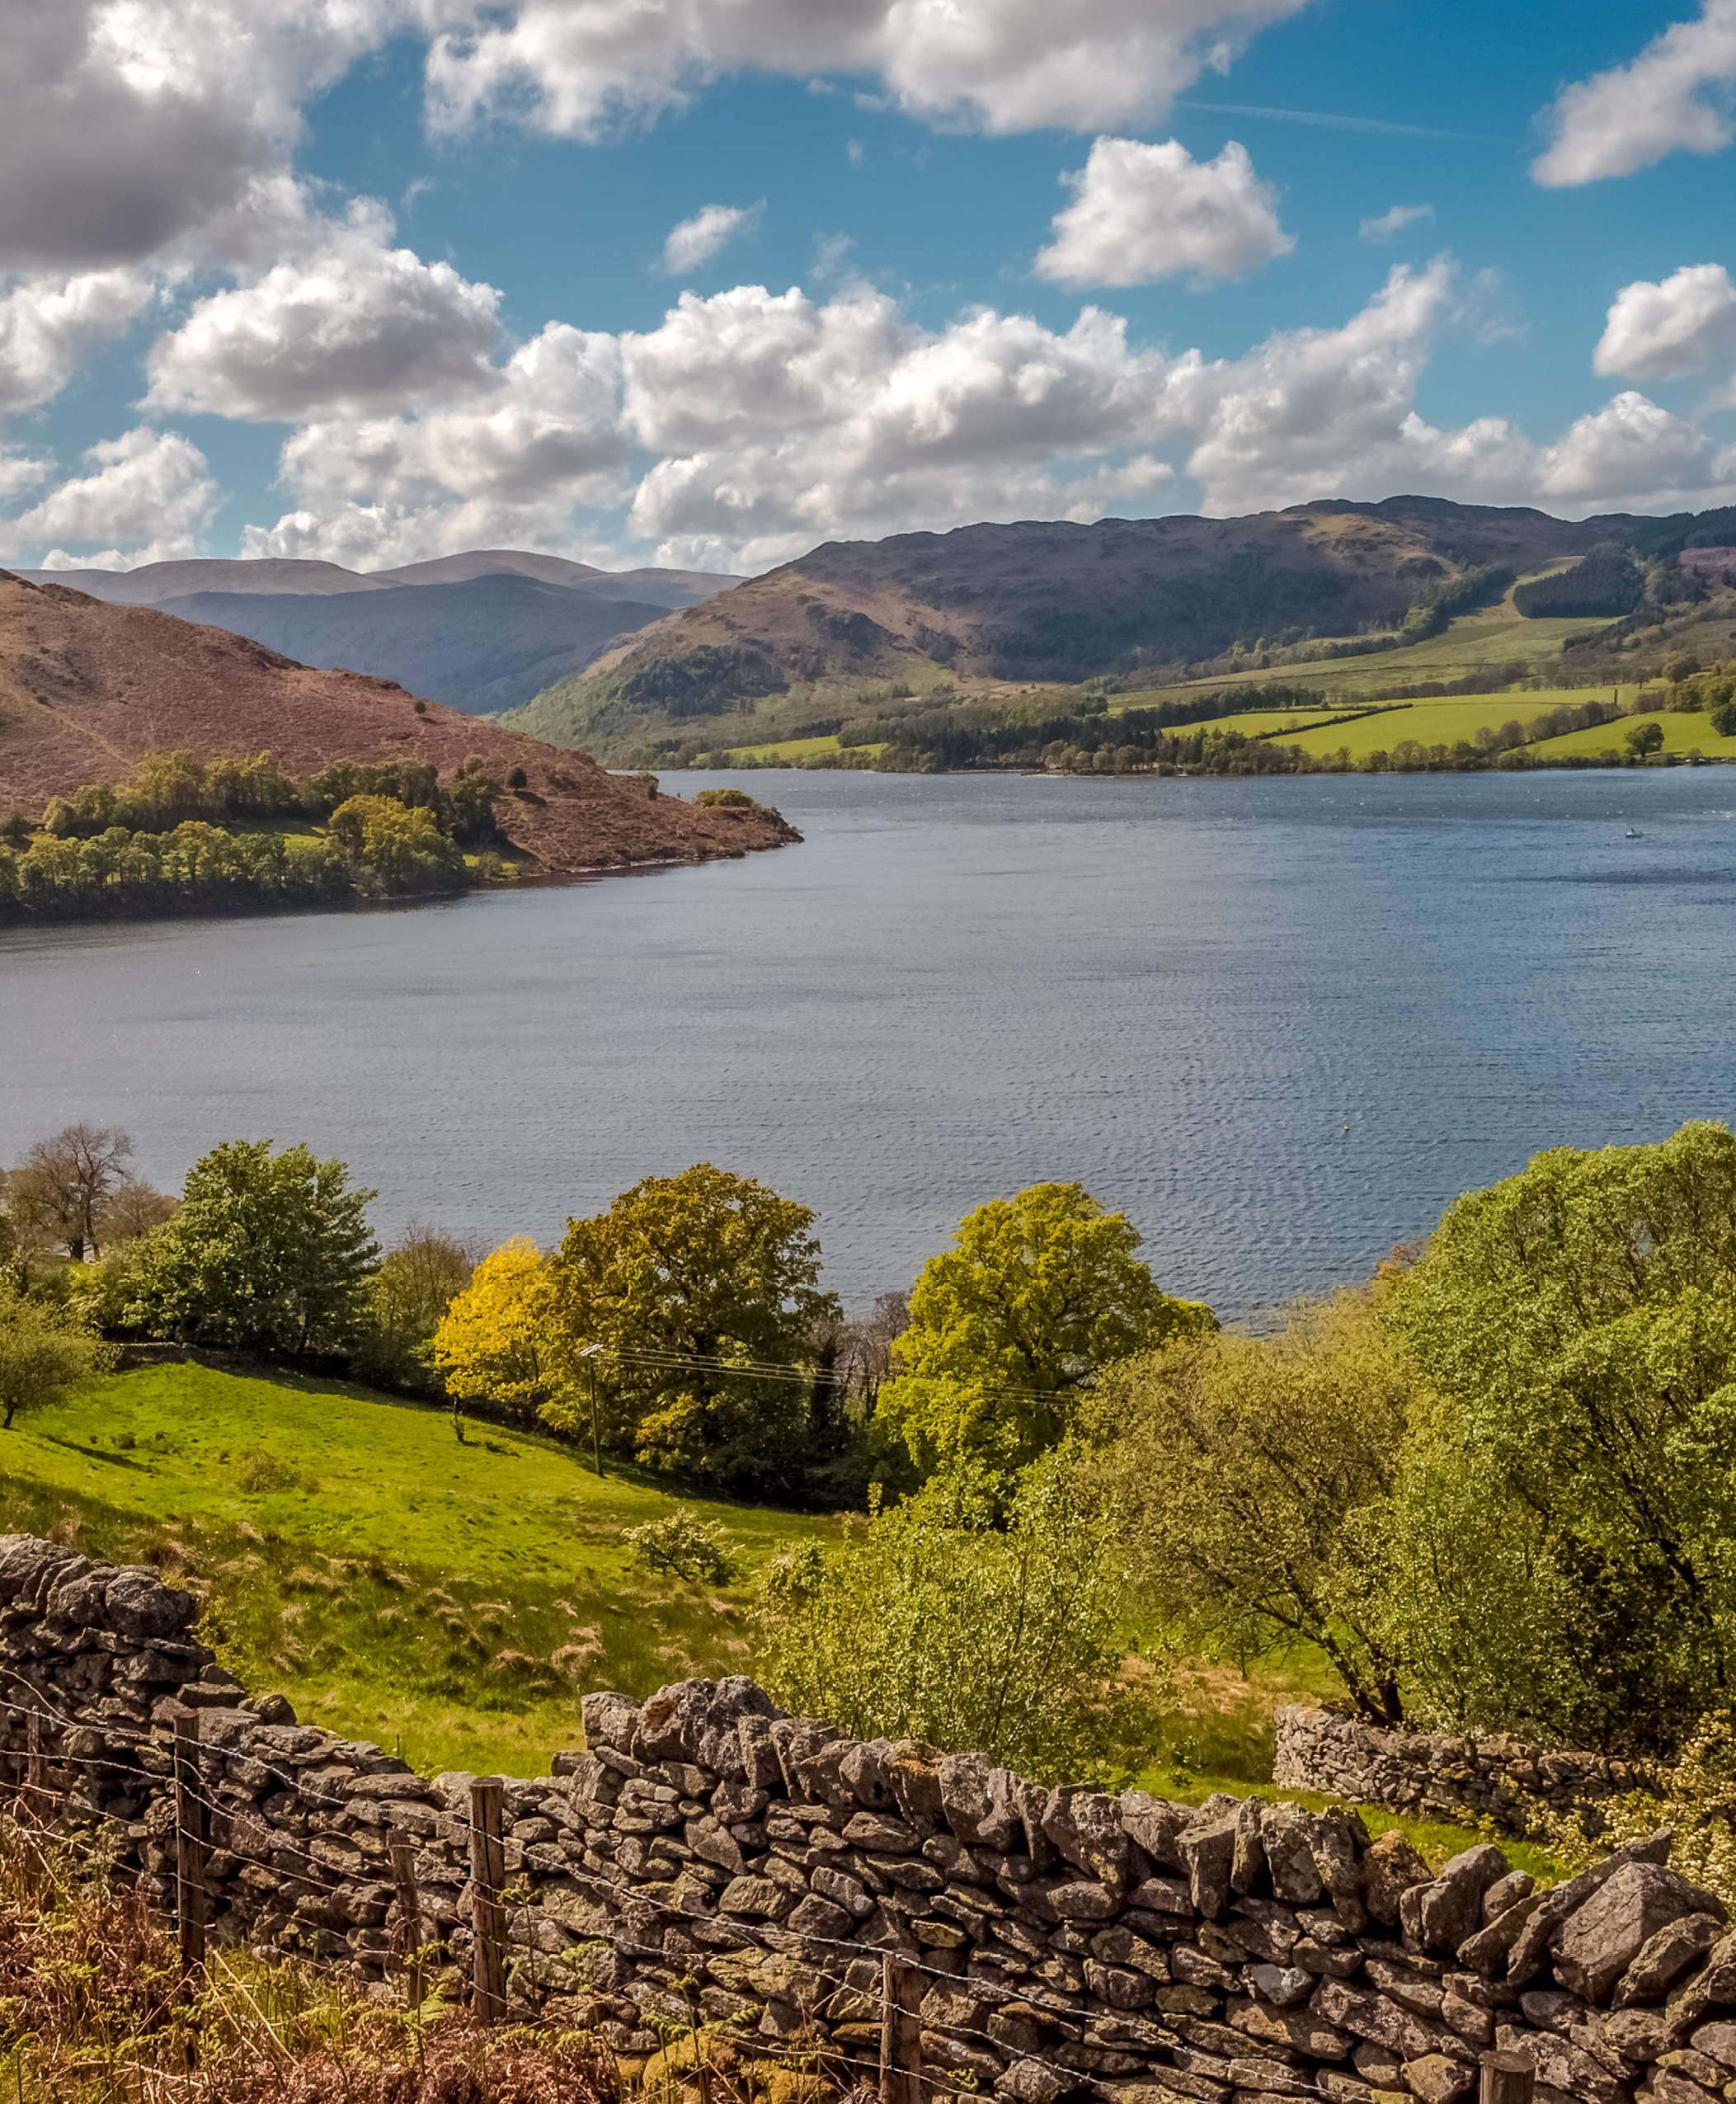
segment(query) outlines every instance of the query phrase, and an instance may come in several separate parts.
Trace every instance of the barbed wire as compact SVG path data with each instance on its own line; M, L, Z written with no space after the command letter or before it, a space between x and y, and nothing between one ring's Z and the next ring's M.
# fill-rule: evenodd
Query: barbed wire
M858 1964L889 1957L899 1969L961 1989L961 1975L924 1962L904 1946L876 1946L749 1922L741 1918L684 1908L583 1866L570 1866L565 1873L575 1885L615 1895L624 1910L628 1905L675 1922L723 1928L775 1955L788 1955L791 1944L837 1952ZM1117 2093L1069 2064L1028 2050L976 2026L936 2021L929 2028L948 2038L979 2040L1001 2056L1040 2066L1064 2080L1070 2090L1086 2089L1103 2098ZM967 1975L962 1976L962 1990L979 2000L998 1998L1070 2025L1089 2025L1090 2013L1016 1985L1003 1984ZM287 1853L308 1866L312 1875L302 1880L331 1895L360 1881L383 1886L390 1876L348 1879L324 1865L267 1821L259 1820L272 1838L271 1854ZM461 1812L452 1809L430 1815L443 1819L459 1833L481 1834L506 1848L522 1850L533 1845L491 1834ZM175 1787L176 1777L151 1778L148 1771L92 1757L66 1753L61 1758L96 1766L132 1777L154 1780L164 1789ZM234 1758L249 1759L311 1800L347 1810L351 1800L302 1791L295 1778L248 1753L238 1752ZM669 1960L670 1954L662 1946L609 1936L600 1939L632 1956ZM0 1699L0 1707L15 1715L34 1715L63 1729L101 1730L103 1727L82 1725L45 1711L31 1711ZM403 1956L393 1946L347 1945L350 1956L373 1956L388 1965ZM212 1813L233 1822L238 1808L222 1804L188 1784L189 1794ZM510 1914L506 1926L506 1948L529 1951L533 1960L544 1955L533 1937L513 1938ZM1113 2013L1110 2022L1150 2032L1164 2027L1142 2020L1136 2012ZM1298 2077L1291 2077L1289 2094L1302 2097L1325 2097L1318 2085ZM1166 2052L1180 2041L1169 2038L1124 2042L1145 2046L1147 2059L1154 2052ZM166 1752L163 1739L150 1734L132 1735L133 1743ZM200 1753L228 1754L227 1749L202 1739L194 1742ZM417 1914L438 1924L438 1912L423 1904L419 1884ZM953 2086L920 2077L928 2086L938 2090ZM841 1981L827 1995L854 1991ZM75 1801L68 1792L49 1791L70 1804ZM752 2048L775 2056L778 2048ZM750 2043L737 2034L732 2034L737 2044ZM550 1778L551 1788L557 1788L557 1779ZM250 1810L239 1816L259 1816ZM392 1907L402 1904L395 1895ZM1259 2041L1249 2039L1250 2049Z

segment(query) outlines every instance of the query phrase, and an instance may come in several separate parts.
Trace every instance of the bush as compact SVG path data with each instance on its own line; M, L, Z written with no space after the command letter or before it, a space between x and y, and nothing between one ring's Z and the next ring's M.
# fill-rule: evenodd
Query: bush
M741 791L734 788L703 790L698 793L694 800L697 808L755 809L760 807L752 798Z
M915 1737L948 1751L977 1750L1023 1774L1056 1782L1105 1771L1150 1735L1162 1678L1142 1668L1124 1671L1128 1647L1120 1628L1124 1587L1113 1510L1050 1462L1028 1471L1004 1527L995 1524L996 1496L980 1473L961 1471L934 1479L907 1502L873 1516L864 1534L827 1553L810 1543L774 1560L762 1584L760 1678L774 1698L797 1713L820 1716L858 1739Z
M732 1583L738 1568L737 1552L720 1524L703 1523L689 1509L683 1507L662 1518L624 1531L623 1537L631 1546L632 1561L647 1570L680 1579L721 1584Z
M265 1494L295 1489L302 1480L294 1470L275 1456L261 1449L242 1454L236 1466L235 1480L237 1488L246 1494Z
M1625 1843L1642 1838L1665 1825L1673 1829L1670 1866L1736 1910L1736 1729L1727 1712L1703 1716L1673 1767L1639 1764L1639 1788L1611 1800L1578 1804L1567 1813L1556 1812L1541 1800L1531 1800L1531 1832L1570 1872L1578 1872Z

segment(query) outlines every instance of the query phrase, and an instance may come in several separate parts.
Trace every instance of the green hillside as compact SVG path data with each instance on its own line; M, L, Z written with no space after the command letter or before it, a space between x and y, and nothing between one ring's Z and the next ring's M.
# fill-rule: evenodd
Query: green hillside
M125 1372L0 1437L0 1530L53 1534L90 1554L155 1562L205 1592L224 1663L254 1690L281 1689L308 1720L393 1746L422 1767L534 1772L579 1734L577 1694L601 1684L642 1694L689 1673L746 1670L749 1585L765 1557L795 1538L837 1535L836 1523L750 1508L694 1503L702 1517L722 1522L745 1553L742 1576L728 1589L650 1579L631 1568L623 1530L670 1511L679 1500L614 1464L600 1480L571 1448L532 1433L471 1424L461 1446L445 1410L386 1399L355 1386L285 1374L256 1378L178 1365Z
M1682 755L1698 750L1707 760L1736 760L1736 737L1721 737L1712 728L1708 713L1658 711L1623 718L1619 723L1588 728L1540 742L1531 750L1537 758L1546 760L1625 751L1628 733L1641 727L1655 723L1663 731L1663 754Z

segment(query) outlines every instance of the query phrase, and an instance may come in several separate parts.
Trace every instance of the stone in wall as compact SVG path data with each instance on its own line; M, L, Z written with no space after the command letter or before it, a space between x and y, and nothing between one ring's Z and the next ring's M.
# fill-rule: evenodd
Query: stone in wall
M1200 1806L1031 1783L974 1754L947 1755L913 1742L852 1742L821 1721L785 1716L748 1680L680 1683L640 1703L610 1692L584 1698L585 1749L557 1757L551 1777L505 1782L511 2009L592 2028L623 2056L650 2055L661 2023L699 2013L769 2053L798 2048L845 2078L868 2074L878 2056L883 1954L912 1970L929 2076L1022 2104L1094 2095L1119 2104L1252 2104L1285 2097L1346 2104L1455 2104L1476 2088L1479 2054L1501 2046L1532 2057L1541 2104L1709 2104L1736 2086L1736 1944L1721 1903L1668 1867L1668 1833L1629 1846L1564 1885L1540 1895L1494 1847L1473 1847L1434 1875L1400 1834L1371 1841L1357 1814L1216 1796ZM212 1824L213 1935L270 1956L291 1951L383 1985L393 1904L388 1843L412 1837L426 1934L440 1940L457 1993L471 1956L468 1773L421 1778L374 1747L298 1724L280 1697L248 1698L194 1635L194 1603L150 1574L94 1565L49 1543L0 1538L0 1642L15 1767L28 1707L51 1715L50 1778L68 1817L108 1824L126 1871L167 1901L172 1861L171 1725L182 1702L198 1708Z

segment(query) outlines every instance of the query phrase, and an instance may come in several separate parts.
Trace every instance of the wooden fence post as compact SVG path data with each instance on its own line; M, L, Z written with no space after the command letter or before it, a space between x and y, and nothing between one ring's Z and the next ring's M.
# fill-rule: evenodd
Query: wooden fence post
M1508 2050L1481 2054L1479 2104L1532 2104L1536 2078L1534 2065L1527 2055L1519 2052Z
M200 1712L183 1705L174 1715L174 1758L176 1846L176 1905L182 1984L191 1985L202 1975L206 1954L205 1866L209 1826L200 1764Z
M494 1777L476 1779L471 1783L471 1872L473 1905L473 2017L479 2023L492 2024L504 2021L506 2012L505 1916L500 1894L505 1883L505 1855L502 1835L503 1779Z
M408 1835L393 1835L388 1842L388 1851L398 1917L393 1945L397 1962L405 1971L407 2008L418 2009L424 1999L421 1952L423 1942L421 1910L414 1866L416 1843Z
M880 2104L921 2104L923 2083L920 2022L918 2014L923 1992L920 1977L903 1963L893 1951L886 1951L882 1959L882 2029L881 2057Z
M49 1810L43 1716L32 1708L26 1718L26 1754L24 1775L23 1805L27 1815L34 1824L46 1824Z

